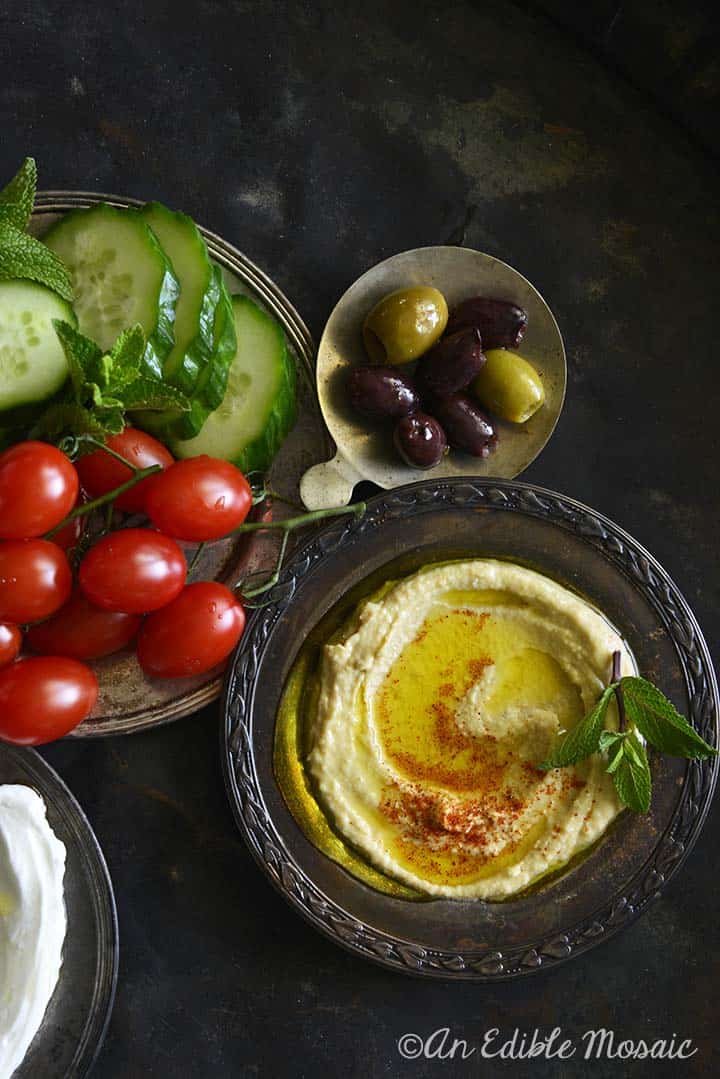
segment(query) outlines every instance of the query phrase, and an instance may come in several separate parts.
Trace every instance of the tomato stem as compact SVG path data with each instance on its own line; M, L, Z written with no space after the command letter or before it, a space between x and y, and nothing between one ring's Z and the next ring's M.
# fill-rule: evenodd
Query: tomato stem
M162 465L153 465L146 468L137 470L131 478L116 488L94 499L75 508L61 521L55 527L45 534L45 539L49 539L73 520L79 517L85 516L99 507L112 503L121 495L134 487L148 477L162 471Z
M274 502L281 502L289 506L302 510L302 505L279 493L265 483L261 473L248 473L246 476L251 487L253 507L272 500ZM261 475L261 480L257 484L249 479L249 476Z
M268 522L254 522L242 525L233 531L233 535L265 529L280 529L283 533L280 549L272 573L257 587L249 589L243 585L242 579L233 587L241 593L243 600L256 596L269 590L278 582L290 535L293 530L326 518L350 514L360 517L366 512L366 502L359 502L347 506L311 511L285 520ZM263 606L259 605L249 604L249 606Z
M357 517L361 517L366 511L366 502L358 502L346 506L315 510L293 517L278 521L258 522L251 522L241 525L230 534L235 535L268 529L279 529L287 533L293 530L324 519L351 513Z
M138 467L111 448L105 443L100 441L89 435L85 435L82 439L113 457L135 473L141 470Z
M278 581L280 572L284 558L290 535L290 531L285 531L283 535L282 541L273 571L262 584L250 589L244 587L242 581L238 582L235 587L241 592L243 600L253 597L271 589Z

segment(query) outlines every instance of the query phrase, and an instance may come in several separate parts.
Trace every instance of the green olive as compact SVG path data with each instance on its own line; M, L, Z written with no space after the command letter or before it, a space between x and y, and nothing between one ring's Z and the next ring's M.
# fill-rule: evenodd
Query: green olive
M492 349L485 352L486 362L472 383L471 388L481 405L503 419L516 423L524 423L542 406L545 396L543 385L538 373L531 363L517 353L502 349Z
M442 335L448 321L448 309L444 297L437 289L427 286L400 289L388 294L376 304L367 316L363 325L363 336L365 347L371 362L378 364L400 364L415 360L430 348Z

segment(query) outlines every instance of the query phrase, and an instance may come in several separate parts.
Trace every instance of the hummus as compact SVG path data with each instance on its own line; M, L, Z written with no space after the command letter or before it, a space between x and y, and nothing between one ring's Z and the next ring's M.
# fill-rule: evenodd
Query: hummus
M621 809L603 759L599 754L575 766L546 772L536 767L549 753L558 735L580 721L598 698L609 678L613 651L621 651L623 675L635 673L635 664L622 639L598 611L555 581L513 563L485 559L439 564L392 584L361 605L339 635L323 647L316 706L310 719L308 769L318 800L338 833L378 870L422 893L438 897L504 899L561 867L599 838ZM607 724L616 727L617 715L611 703Z

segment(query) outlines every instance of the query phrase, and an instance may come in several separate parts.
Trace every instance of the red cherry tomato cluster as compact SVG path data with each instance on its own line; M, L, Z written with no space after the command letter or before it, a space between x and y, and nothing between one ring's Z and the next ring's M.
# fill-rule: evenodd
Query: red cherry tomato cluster
M179 541L203 542L223 538L243 523L252 505L252 493L246 478L233 464L205 456L177 462L153 436L128 427L101 447L73 462L55 446L35 441L23 442L0 454L0 739L21 744L40 744L65 735L90 714L98 695L98 679L85 661L105 657L136 642L137 657L146 675L160 678L199 675L221 663L234 648L245 627L245 611L233 592L218 582L187 583L188 565ZM84 541L85 514L65 519L75 509L107 495L116 510L147 515L149 527L121 527L103 534L82 557L75 582L68 555ZM152 465L157 471L114 498L112 492ZM33 656L20 655L24 643Z

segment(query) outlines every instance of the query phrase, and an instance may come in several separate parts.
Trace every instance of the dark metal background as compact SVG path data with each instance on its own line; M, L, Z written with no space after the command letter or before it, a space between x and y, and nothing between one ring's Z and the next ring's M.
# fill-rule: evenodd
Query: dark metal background
M366 3L131 0L113 7L86 0L5 0L0 13L0 172L9 177L26 152L38 156L42 187L120 191L183 209L234 244L279 282L317 339L329 310L355 277L384 256L422 244L464 243L507 260L539 286L558 318L568 350L569 392L556 435L523 478L572 495L612 517L658 557L693 606L715 654L720 627L717 306L720 289L720 220L717 207L718 17L715 3L597 0ZM475 1045L489 1027L549 1030L559 1023L572 1038L594 1025L613 1027L625 1038L691 1036L700 1051L681 1066L684 1076L711 1075L716 1054L720 927L716 916L719 805L680 876L636 925L585 957L529 982L472 987L414 982L357 961L305 926L258 872L236 830L226 801L217 753L218 713L215 707L166 729L100 743L67 742L44 751L81 801L106 852L118 899L122 946L118 997L97 1073L105 1079L238 1077L487 1075L593 1077L673 1074L673 1064L534 1060L529 1063L400 1061L396 1040L408 1030L428 1034L444 1024Z

